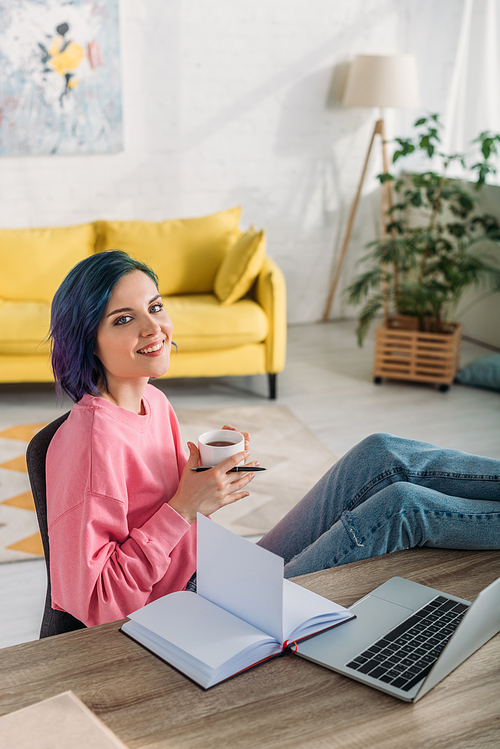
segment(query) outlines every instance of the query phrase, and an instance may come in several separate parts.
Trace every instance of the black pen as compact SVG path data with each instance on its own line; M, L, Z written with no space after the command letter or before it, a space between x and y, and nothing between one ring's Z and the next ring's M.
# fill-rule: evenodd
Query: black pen
M228 472L246 472L263 471L268 470L264 467L246 466L238 466L229 470ZM200 466L191 468L192 471L197 472L201 472L209 470L216 466Z

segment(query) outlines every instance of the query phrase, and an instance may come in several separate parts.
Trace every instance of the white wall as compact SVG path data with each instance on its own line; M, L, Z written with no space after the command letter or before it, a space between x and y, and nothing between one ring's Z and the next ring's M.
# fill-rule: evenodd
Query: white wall
M377 112L339 107L338 98L346 63L357 54L416 53L418 60L423 110L444 111L458 38L463 0L286 0L146 0L120 0L121 32L124 151L115 155L30 157L3 157L0 161L0 227L16 227L72 224L102 218L159 220L205 214L238 204L243 206L242 228L254 224L267 229L269 254L280 264L287 278L290 322L312 321L322 316L333 267ZM344 286L365 243L376 236L380 213L375 177L381 168L378 147L373 157L342 280ZM419 113L412 112L386 116L391 135L403 135ZM338 296L331 315L354 314Z

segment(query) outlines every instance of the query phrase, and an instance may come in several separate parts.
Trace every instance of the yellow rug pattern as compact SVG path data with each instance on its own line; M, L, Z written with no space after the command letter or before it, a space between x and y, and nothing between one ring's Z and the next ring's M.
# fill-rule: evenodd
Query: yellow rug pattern
M43 556L43 549L38 527L35 508L28 481L25 453L30 439L46 424L30 424L10 427L0 432L0 562L15 561L22 559L32 559L37 556Z

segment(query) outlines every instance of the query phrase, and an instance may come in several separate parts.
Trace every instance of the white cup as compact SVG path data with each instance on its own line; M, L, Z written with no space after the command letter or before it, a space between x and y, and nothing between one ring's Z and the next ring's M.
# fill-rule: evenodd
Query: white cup
M198 438L198 447L200 454L201 464L204 466L214 466L219 464L236 453L243 452L245 447L244 436L240 433L233 430L220 430L215 430L204 433ZM212 443L223 442L227 444L221 445L211 444Z

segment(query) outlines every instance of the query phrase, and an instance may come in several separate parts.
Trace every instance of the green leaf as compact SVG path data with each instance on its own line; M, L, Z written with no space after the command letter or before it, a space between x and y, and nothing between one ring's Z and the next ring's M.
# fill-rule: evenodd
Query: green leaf
M402 211L406 210L407 206L407 201L403 202L399 202L394 204L387 210L387 214L391 214L397 211Z
M386 229L388 233L392 233L390 232L395 231L400 235L404 235L405 228L404 224L400 221L399 221L394 220L387 224L387 225Z
M356 331L358 346L361 347L372 324L382 309L384 304L384 300L382 295L376 295L367 301L358 316L358 323Z
M492 140L488 139L482 142L481 150L485 159L488 159L491 153L491 141Z
M453 236L458 238L465 236L467 232L466 228L463 223L458 222L454 223L448 223L446 226L447 231Z
M422 195L420 191L415 191L410 201L413 206L417 208L421 207L423 204L423 200Z
M483 215L472 218L470 222L470 228L472 232L477 231L478 229L482 231L482 235L489 239L493 239L495 240L500 238L500 225L496 217L488 214L483 214Z
M477 172L477 179L475 187L478 189L486 182L486 177L490 174L496 174L497 169L486 161L483 162L480 162L471 167L471 170Z
M390 173L389 174L388 172L377 175L377 177L381 184L392 181L395 179Z
M471 196L464 192L461 192L458 196L459 203L463 209L469 212L473 209L474 205L474 201Z
M415 151L415 147L411 139L406 139L396 138L395 141L399 145L399 149L394 152L392 160L394 164L400 157L406 156Z
M348 295L348 300L350 304L357 304L364 298L368 296L371 292L380 288L381 282L385 276L384 272L381 267L375 267L355 277L353 281L347 288L345 293Z

